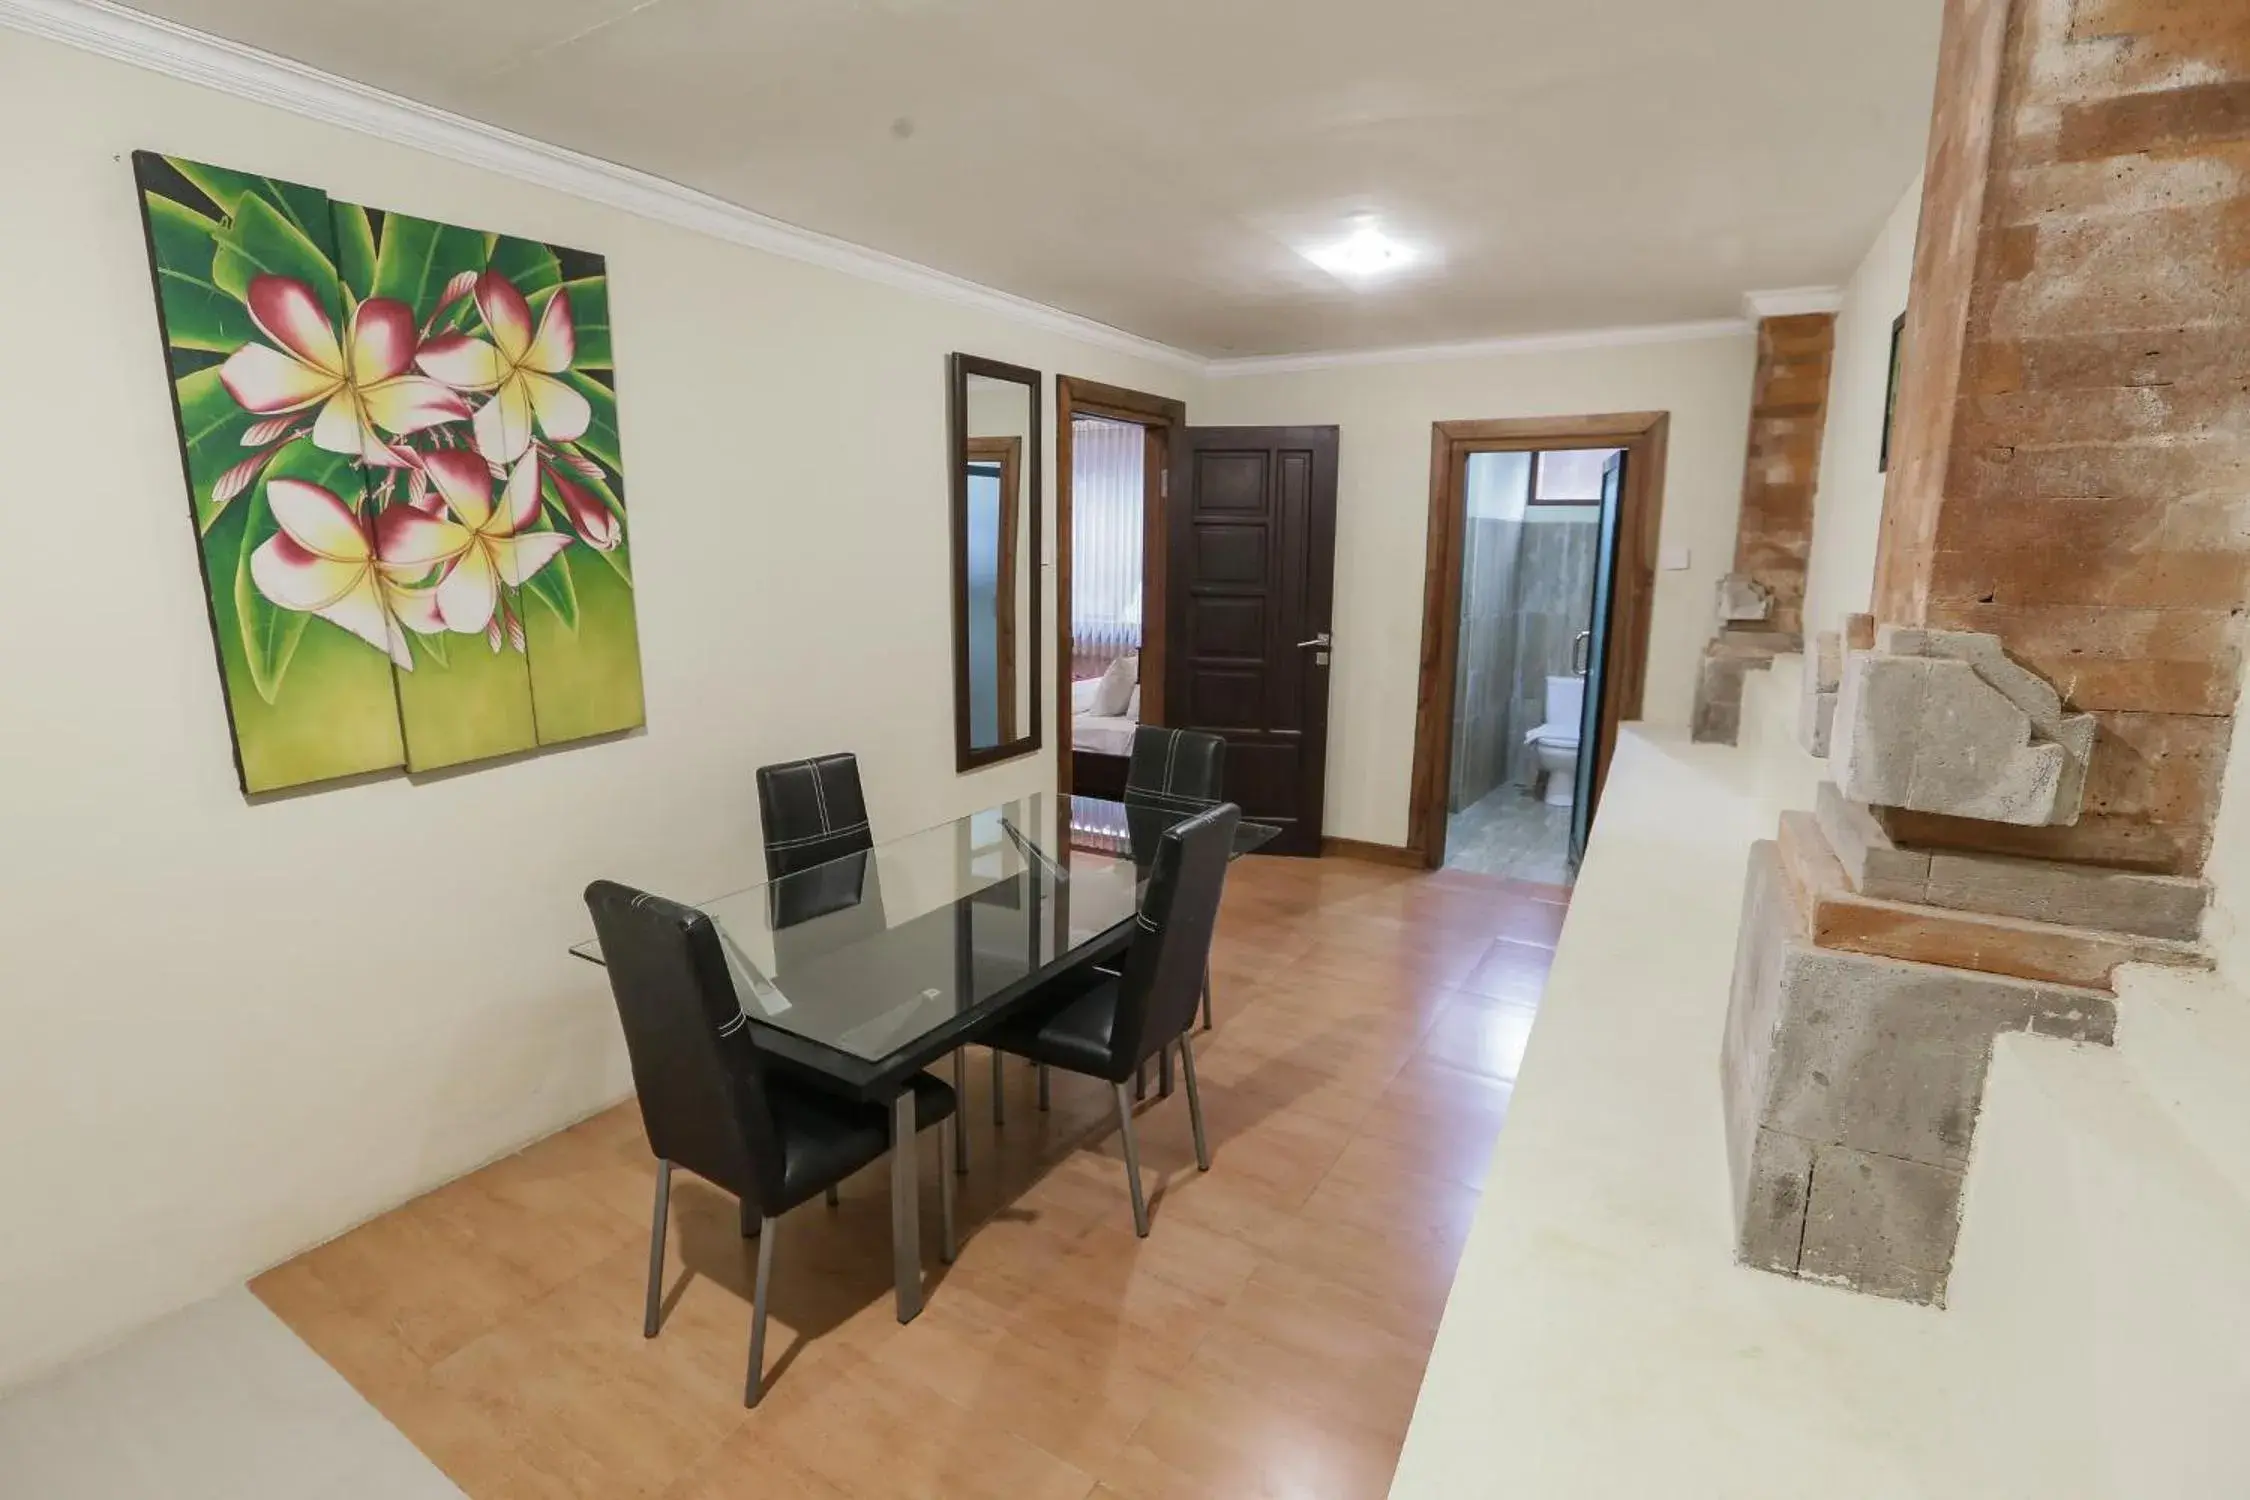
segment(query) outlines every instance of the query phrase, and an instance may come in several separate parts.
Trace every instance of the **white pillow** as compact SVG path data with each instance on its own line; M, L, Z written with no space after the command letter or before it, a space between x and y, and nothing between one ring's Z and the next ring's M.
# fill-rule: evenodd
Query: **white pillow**
M1124 717L1139 723L1141 712L1141 687L1137 682L1133 689Z
M1135 655L1121 657L1112 662L1099 681L1091 712L1101 717L1116 717L1125 712L1137 682L1138 659Z
M1102 679L1097 677L1073 680L1071 694L1071 711L1074 716L1092 713L1097 700Z

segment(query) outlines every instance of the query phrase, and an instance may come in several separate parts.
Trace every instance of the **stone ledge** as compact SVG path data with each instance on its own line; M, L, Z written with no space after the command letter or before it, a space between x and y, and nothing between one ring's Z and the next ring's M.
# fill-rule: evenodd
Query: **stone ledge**
M1785 868L1799 890L1811 941L1820 948L1935 965L2040 982L2110 991L2116 968L2132 962L2191 968L2207 967L2207 958L2196 945L2121 933L1858 895L1812 814L1789 812L1782 814L1779 845Z
M2092 865L2070 864L2004 855L1900 848L1871 809L1847 799L1832 781L1820 787L1815 815L1825 839L1855 893L1879 899L2185 942L2198 940L2210 890L2203 880Z

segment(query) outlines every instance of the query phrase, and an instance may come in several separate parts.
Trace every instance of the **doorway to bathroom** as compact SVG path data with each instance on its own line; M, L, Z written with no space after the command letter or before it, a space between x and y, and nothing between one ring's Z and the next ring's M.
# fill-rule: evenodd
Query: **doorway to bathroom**
M1667 420L1661 412L1578 418L1435 424L1422 666L1409 824L1419 863L1558 886L1571 884L1591 828L1619 722L1638 717L1645 671Z
M1466 460L1466 507L1444 867L1552 884L1570 883L1570 826L1578 779L1605 470L1619 456L1617 448L1473 453Z

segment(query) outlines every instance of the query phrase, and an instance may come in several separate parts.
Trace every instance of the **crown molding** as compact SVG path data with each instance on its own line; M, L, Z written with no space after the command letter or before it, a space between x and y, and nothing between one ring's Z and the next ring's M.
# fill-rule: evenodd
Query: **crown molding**
M294 61L102 0L0 0L0 25L231 95L708 236L981 311L1176 368L1201 373L1207 361L1196 354L892 255L774 219L661 177L574 152L343 78Z
M1696 341L1745 336L1753 331L1753 325L1739 318L1557 332L1426 345L1210 360L1203 369L1208 377L1218 379L1353 367L1455 360Z
M1748 291L1743 296L1744 315L1754 322L1769 318L1839 312L1843 302L1843 289L1833 286L1809 286L1793 288Z

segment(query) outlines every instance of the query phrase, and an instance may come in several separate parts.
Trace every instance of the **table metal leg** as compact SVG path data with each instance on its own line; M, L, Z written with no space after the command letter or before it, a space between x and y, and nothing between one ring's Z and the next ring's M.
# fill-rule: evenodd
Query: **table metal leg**
M946 1265L953 1263L957 1255L956 1212L956 1194L953 1174L946 1171L947 1146L951 1136L960 1128L957 1114L948 1116L940 1125L938 1144L938 1173L940 1193L942 1240L941 1258Z
M957 1111L966 1111L966 1064L965 1049L956 1049L952 1061L953 1082ZM969 1169L967 1132L956 1128L954 1135L954 1169L957 1174L966 1175Z
M912 1321L921 1311L917 1137L915 1126L915 1098L911 1088L901 1091L892 1103L892 1140L891 1159L894 1272L897 1320L903 1324Z

